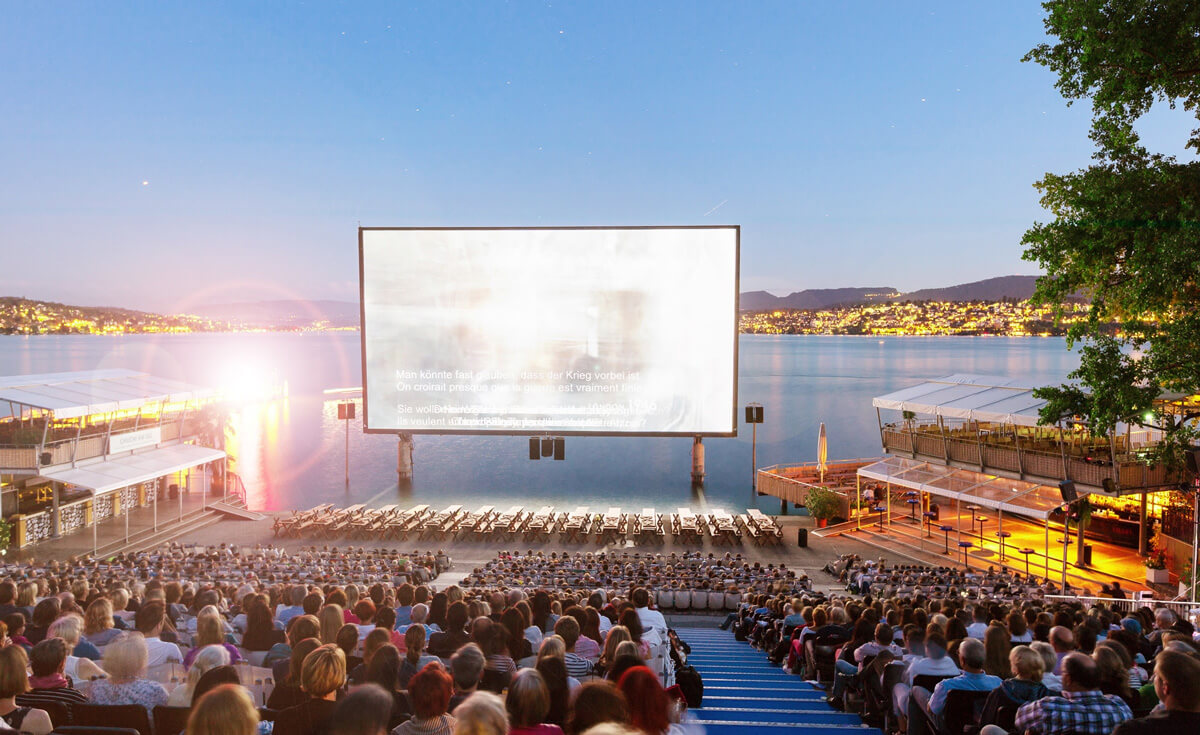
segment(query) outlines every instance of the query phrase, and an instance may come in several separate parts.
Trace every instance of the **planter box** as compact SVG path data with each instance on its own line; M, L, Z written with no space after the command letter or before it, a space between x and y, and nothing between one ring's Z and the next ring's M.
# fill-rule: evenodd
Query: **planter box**
M1146 579L1148 583L1159 584L1165 584L1169 583L1169 571L1166 569L1152 569L1146 568Z

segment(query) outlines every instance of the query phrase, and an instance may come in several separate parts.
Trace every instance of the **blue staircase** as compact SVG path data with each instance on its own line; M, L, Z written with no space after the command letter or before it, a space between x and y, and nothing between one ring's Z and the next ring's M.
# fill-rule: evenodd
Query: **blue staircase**
M677 628L677 634L693 648L687 660L701 674L704 684L703 707L690 710L691 714L706 727L707 735L782 735L780 728L801 735L831 735L830 730L852 728L863 735L882 735L878 729L865 726L858 715L838 712L825 703L825 692L769 663L764 653L734 639L732 633L714 628Z

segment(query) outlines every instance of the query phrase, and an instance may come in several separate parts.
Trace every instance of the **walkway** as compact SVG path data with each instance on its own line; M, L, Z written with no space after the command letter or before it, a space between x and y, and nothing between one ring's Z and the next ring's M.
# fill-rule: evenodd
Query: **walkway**
M693 647L687 661L702 675L704 687L703 707L690 710L691 715L705 726L707 735L782 735L783 731L805 735L830 735L834 729L853 728L864 735L882 735L878 729L864 727L858 715L838 712L825 703L825 692L769 663L765 654L750 647L747 643L735 641L732 633L713 628L676 627L679 637Z

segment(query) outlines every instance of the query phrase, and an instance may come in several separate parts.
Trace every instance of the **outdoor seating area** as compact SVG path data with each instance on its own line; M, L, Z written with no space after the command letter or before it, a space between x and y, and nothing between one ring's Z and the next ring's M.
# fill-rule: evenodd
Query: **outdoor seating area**
M323 540L334 539L388 541L415 540L548 543L555 540L569 544L626 545L662 545L670 535L679 544L703 545L707 539L715 546L738 546L747 538L754 545L772 546L782 544L782 530L775 520L756 509L736 516L722 509L697 512L683 506L672 514L660 514L652 506L635 513L612 507L601 513L582 506L568 512L546 505L532 511L516 504L501 512L490 505L471 510L455 503L437 512L424 503L405 510L394 504L373 509L359 503L342 509L326 504L275 518L271 528L276 538Z

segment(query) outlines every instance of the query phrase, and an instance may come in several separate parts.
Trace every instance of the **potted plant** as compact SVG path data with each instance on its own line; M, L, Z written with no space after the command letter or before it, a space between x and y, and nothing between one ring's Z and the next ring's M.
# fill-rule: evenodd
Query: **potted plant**
M1146 579L1148 583L1159 584L1169 584L1169 573L1167 566L1166 549L1158 531L1152 540L1151 550L1143 562L1147 570Z
M836 516L840 508L840 502L837 494L824 487L813 487L808 492L805 502L805 506L812 517L816 519L818 527L824 528L830 519Z

